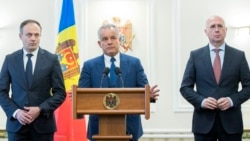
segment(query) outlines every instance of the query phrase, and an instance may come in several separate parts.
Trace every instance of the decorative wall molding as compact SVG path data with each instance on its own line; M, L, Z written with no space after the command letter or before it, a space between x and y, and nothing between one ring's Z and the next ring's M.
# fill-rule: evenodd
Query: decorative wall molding
M193 137L193 133L189 130L191 129L177 129L169 130L155 129L152 129L148 130L144 130L144 134L143 134L142 138L147 139L192 139ZM244 131L242 137L244 139L249 139L250 137L250 130L248 129L244 129Z
M173 99L174 103L174 112L189 112L193 111L193 107L188 103L185 100L181 95L179 91L179 90L181 83L183 71L182 73L180 68L181 62L181 54L180 56L181 47L180 42L181 44L180 33L180 0L172 0L172 23L173 29L172 27L173 39L173 62L174 60L173 64L177 64L173 67L174 76L173 74L173 82L175 83L174 87L175 86Z
M168 130L156 129L152 129L146 130L145 128L142 138L162 138L160 139L167 138L180 139L180 138L182 139L193 138L193 134L191 133L190 129L178 129Z

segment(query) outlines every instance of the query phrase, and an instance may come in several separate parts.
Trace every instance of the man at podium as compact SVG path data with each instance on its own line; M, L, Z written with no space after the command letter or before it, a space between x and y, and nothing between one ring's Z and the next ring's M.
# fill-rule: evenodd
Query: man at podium
M98 43L104 54L91 59L84 62L79 81L78 87L85 88L101 88L99 87L108 88L120 88L125 87L129 88L136 87L144 87L148 82L146 75L145 75L143 67L139 59L122 53L119 50L120 42L119 29L116 25L110 24L104 24L99 28L98 33ZM141 119L140 115L127 115L126 123L126 133L132 135L132 141L136 141L142 136L143 132L142 126ZM89 140L94 141L92 138L92 135L98 134L98 125L99 123L97 115L90 115L88 125L87 136ZM150 90L151 101L157 100L159 90L157 85L154 85Z

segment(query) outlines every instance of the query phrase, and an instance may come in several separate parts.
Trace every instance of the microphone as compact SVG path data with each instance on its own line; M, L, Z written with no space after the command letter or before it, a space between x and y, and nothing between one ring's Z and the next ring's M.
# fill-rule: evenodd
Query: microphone
M100 87L102 88L103 79L107 76L110 71L111 70L107 67L105 67L103 71L102 78L101 77Z
M121 71L119 67L115 67L115 70L116 76L117 74L120 79L122 86L123 88L124 86L124 82L121 75Z

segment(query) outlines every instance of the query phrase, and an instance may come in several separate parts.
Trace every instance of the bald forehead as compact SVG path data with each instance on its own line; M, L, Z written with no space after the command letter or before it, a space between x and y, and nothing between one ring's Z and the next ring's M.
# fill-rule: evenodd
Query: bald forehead
M212 25L220 25L224 27L225 26L225 22L224 22L223 18L222 18L218 16L213 16L209 18L208 19L206 23L206 27L210 27Z

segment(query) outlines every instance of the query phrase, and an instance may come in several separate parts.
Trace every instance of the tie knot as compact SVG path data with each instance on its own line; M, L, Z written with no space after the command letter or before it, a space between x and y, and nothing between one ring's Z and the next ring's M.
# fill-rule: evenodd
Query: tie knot
M111 63L112 61L112 63L116 61L116 60L113 56L110 60Z
M33 55L34 54L28 53L30 54L26 54L26 56L30 59Z
M222 49L213 49L213 50L216 54L220 52L219 51Z

